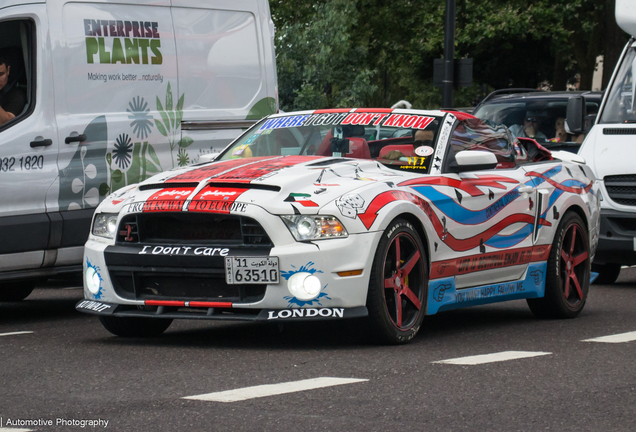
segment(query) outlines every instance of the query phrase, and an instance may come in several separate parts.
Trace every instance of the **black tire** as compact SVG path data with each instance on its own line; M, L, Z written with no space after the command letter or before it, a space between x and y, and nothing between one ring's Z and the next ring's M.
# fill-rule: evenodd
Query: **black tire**
M172 323L172 319L158 318L116 317L118 316L100 316L99 319L104 328L116 336L127 337L148 337L157 336L163 333Z
M600 285L606 285L615 283L619 276L621 271L621 264L606 264L602 265L598 264L592 264L592 272L600 273L593 283L593 284Z
M0 302L15 302L22 301L31 294L35 287L35 281L27 281L25 282L18 282L0 283Z
M379 342L391 344L403 344L409 342L418 332L425 314L428 282L428 268L426 251L418 234L412 224L402 219L396 219L385 231L379 244L374 258L367 297L367 307L374 338Z
M590 282L590 255L587 231L580 216L573 212L568 212L563 218L556 231L547 265L545 297L537 299L528 299L527 302L534 315L543 318L573 318L579 315L585 304L589 290Z

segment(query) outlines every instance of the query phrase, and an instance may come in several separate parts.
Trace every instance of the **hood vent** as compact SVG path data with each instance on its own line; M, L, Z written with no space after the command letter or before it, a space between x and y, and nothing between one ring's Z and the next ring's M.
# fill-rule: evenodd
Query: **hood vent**
M148 184L139 186L139 190L142 191L155 189L174 188L195 188L200 184L195 182L191 182L189 183L164 183Z
M281 187L273 185L245 183L240 183L218 182L211 181L206 185L209 187L224 188L232 188L253 189L268 190L276 192L280 191ZM190 182L188 183L162 183L142 185L139 187L140 191L170 188L195 188L199 186L199 183Z
M263 184L243 183L217 182L213 180L208 182L207 187L222 188L231 188L254 189L267 190L277 192L281 190L281 186Z

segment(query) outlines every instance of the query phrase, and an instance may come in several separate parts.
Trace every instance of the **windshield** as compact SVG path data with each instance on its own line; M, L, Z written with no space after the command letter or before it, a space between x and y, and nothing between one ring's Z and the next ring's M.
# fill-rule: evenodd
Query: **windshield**
M635 84L634 75L636 72L636 47L632 44L622 62L607 98L599 123L631 123L636 122L636 116L634 100L634 90Z
M495 101L482 105L473 115L481 119L503 124L507 126L515 137L533 138L539 142L548 144L555 143L569 143L582 142L583 136L568 134L565 129L565 120L569 95L565 94L562 98L553 97L547 98L536 98L513 101L507 99L499 102ZM588 114L598 113L599 101L587 99L586 104Z
M424 174L430 171L430 162L437 143L439 126L443 117L418 113L405 113L365 111L366 112L343 110L345 112L313 113L295 113L265 119L258 123L223 152L217 160L271 156L299 155L304 156L329 156L359 158L376 160L392 168L417 172Z

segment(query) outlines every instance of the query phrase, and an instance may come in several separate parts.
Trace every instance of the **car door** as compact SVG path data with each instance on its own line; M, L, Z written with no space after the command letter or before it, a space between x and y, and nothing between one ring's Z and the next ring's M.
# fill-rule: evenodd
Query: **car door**
M26 105L12 120L0 126L0 256L0 271L9 271L40 268L48 259L45 252L51 242L51 221L46 213L45 198L47 191L57 178L57 156L58 148L57 133L53 111L53 90L52 81L47 71L50 67L50 51L47 40L48 34L46 4L16 5L5 4L0 11L0 49L6 57L7 51L15 54L8 61L12 62L7 87L11 85L22 91L26 98Z
M495 126L476 119L466 119L459 122L451 134L449 152L444 169L449 177L455 179L454 186L455 199L447 202L445 212L452 220L448 221L446 244L457 253L455 279L457 289L521 279L528 267L532 253L537 193L535 185L522 167L517 165L508 133L503 126ZM468 171L455 174L449 173L453 155L466 150L492 151L497 156L498 164L496 169Z

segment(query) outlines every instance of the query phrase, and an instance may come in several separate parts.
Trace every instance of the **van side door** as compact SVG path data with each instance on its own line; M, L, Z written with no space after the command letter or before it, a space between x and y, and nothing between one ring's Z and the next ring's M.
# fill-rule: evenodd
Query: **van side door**
M60 173L59 180L49 193L48 202L50 207L57 209L66 223L61 244L75 255L81 257L95 207L109 194L128 184L138 183L153 175L172 168L177 152L155 121L163 119L160 114L169 103L165 94L177 83L176 57L169 0L159 1L142 0L127 4L107 2L72 2L64 0L50 0L51 22L60 23L50 30L53 45L63 47L56 56L53 71L56 93L56 117L59 129L60 149L58 163Z
M24 98L24 107L9 121L0 126L0 272L15 271L26 271L50 264L55 254L46 252L54 244L59 221L56 217L47 215L45 196L57 177L57 163L58 143L53 104L54 89L50 73L50 47L48 43L48 28L46 4L7 5L0 8L0 50L10 67L7 81L1 90L4 99L10 96L9 92L19 92Z

